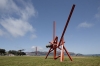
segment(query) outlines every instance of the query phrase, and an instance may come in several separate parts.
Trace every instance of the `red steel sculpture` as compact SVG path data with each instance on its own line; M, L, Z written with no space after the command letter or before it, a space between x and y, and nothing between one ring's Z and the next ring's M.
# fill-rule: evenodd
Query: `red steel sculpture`
M70 55L64 45L65 41L64 43L64 35L66 30L71 17L75 7L74 3L73 5L69 15L68 19L66 23L62 34L59 42L58 43L58 38L59 37L55 36L55 20L53 23L53 41L48 43L50 43L50 45L45 46L48 48L50 48L45 58L46 59L51 51L54 51L54 58L55 60L60 57L60 59L61 63L64 59L64 49L70 59L72 62L72 59ZM59 56L56 56L57 48L61 50L61 52Z

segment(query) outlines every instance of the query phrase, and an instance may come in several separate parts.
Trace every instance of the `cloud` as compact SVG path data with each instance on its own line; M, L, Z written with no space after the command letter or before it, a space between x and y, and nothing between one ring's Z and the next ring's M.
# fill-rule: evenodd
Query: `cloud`
M30 31L31 32L35 31L34 30L32 26L33 25L31 25L27 22L23 22L23 21L19 19L20 20L12 18L8 18L8 19L1 20L0 24L13 36L15 37L20 36L24 36L26 32Z
M0 36L4 34L3 33L7 32L8 33L14 37L25 36L25 35L27 32L31 32L33 38L36 38L36 35L34 34L35 30L29 22L29 20L31 17L35 17L37 13L37 12L34 8L31 2L27 2L18 0L18 2L17 0L18 4L13 0L8 0L10 1L6 0L0 0L0 14L1 12L0 19L0 25L4 28L0 29ZM21 6L18 5L19 3L20 5ZM5 29L5 31L2 30Z
M0 36L2 36L6 33L4 31L0 29Z
M95 14L95 18L99 20L100 20L100 6L98 9L98 13Z
M37 38L37 36L33 34L31 35L31 39Z
M93 26L93 24L85 22L81 23L78 25L78 28L89 28Z
M36 48L37 47L37 51L39 51L43 50L43 48L39 46L35 46L30 47L32 48L35 52Z

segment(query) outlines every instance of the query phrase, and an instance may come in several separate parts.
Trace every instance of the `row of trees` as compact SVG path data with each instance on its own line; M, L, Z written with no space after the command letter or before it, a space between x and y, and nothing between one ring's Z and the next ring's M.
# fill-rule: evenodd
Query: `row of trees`
M4 49L0 49L0 55L5 55L6 54L6 50Z
M24 51L24 49L16 51L17 50L11 50L7 51L4 49L0 49L0 55L7 55L11 54L15 55L19 56L17 55L21 56L26 55L26 53L22 51Z

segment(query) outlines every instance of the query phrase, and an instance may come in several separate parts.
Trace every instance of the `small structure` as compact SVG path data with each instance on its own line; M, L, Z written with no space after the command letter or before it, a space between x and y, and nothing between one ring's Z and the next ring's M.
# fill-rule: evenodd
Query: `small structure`
M36 57L37 55L37 46L36 48Z
M64 49L65 51L72 62L72 59L70 55L64 45L65 41L64 43L64 35L66 30L71 17L75 7L74 3L73 5L69 15L68 19L66 23L62 34L59 42L58 43L58 38L59 37L55 36L55 21L53 24L53 41L49 42L50 44L45 47L50 48L45 58L46 59L51 51L54 51L54 58L55 60L60 57L60 59L61 63L64 59ZM55 56L57 55L56 52L57 52L57 48L61 50L60 55L59 56Z

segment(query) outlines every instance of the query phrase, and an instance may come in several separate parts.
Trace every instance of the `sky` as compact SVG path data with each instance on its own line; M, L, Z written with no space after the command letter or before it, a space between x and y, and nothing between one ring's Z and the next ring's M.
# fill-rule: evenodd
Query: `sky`
M58 36L58 39L59 41L63 30L69 14L73 4L75 4L76 5L73 13L66 31L64 36L65 44L64 44L66 48L69 52L79 53L86 54L100 54L100 15L100 0L0 0L0 48L6 49L7 51L10 50L14 50L25 49L26 52L30 52L35 51L35 47L37 46L38 47L38 51L46 51L50 50L45 46L50 43L49 42L53 40L53 21L57 22L56 23L56 36Z

